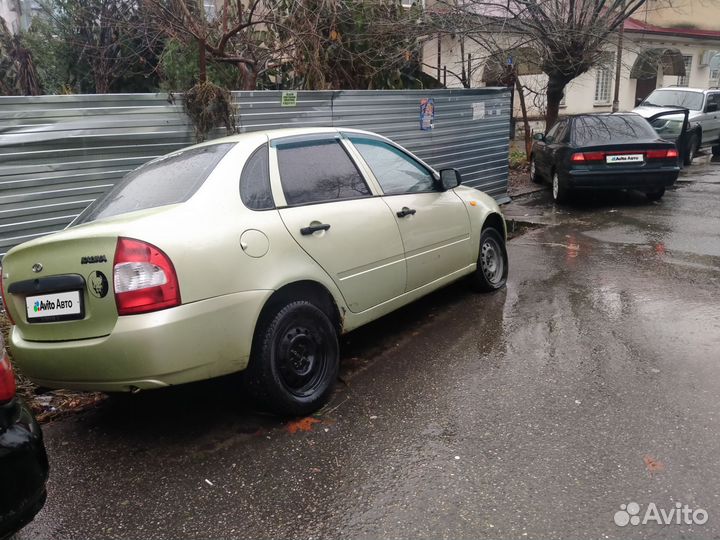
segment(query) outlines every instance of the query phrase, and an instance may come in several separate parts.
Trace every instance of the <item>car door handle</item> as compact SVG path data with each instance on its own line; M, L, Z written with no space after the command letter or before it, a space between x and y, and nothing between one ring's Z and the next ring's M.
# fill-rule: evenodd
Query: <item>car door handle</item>
M416 211L415 209L411 209L407 207L403 207L401 210L397 212L397 216L401 218L409 215L413 215L417 212Z
M302 235L310 235L318 231L326 231L330 229L330 224L317 224L301 228L300 231Z

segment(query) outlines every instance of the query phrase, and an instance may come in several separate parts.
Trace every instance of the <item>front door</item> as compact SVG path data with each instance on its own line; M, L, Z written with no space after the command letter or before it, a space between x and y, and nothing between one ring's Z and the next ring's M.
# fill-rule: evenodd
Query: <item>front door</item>
M284 144L282 138L274 144L276 158L285 204L279 211L285 226L295 240L332 278L352 312L360 312L404 293L406 274L403 245L395 219L381 197L374 196L340 141L334 138L315 140L294 140Z
M638 79L636 81L635 106L636 106L656 89L657 83L657 77L652 77L654 78Z
M381 140L362 135L348 135L351 141L371 170L384 193L384 199L397 222L402 237L407 265L407 281L406 290L410 291L464 268L473 263L473 250L470 244L470 220L464 203L452 190L440 192L432 173L421 163L400 149Z

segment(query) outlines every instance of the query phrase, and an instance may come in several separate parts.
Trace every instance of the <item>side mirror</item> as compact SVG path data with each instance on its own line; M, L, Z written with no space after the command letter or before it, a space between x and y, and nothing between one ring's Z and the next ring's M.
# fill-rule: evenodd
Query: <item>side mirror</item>
M544 141L545 139L545 134L543 133L535 133L532 138L535 140L540 141Z
M714 112L718 111L718 105L714 103L712 104L708 104L706 108L706 111L707 113Z
M443 191L446 191L454 188L460 185L462 181L460 172L455 169L444 169L440 171L440 181Z

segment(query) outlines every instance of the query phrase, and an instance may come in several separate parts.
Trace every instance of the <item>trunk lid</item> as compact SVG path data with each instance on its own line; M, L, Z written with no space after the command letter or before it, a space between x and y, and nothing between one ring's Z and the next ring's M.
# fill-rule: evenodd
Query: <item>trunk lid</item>
M118 316L113 287L113 263L119 236L136 236L145 216L151 218L169 208L165 207L128 214L81 225L25 243L10 250L2 260L3 289L9 311L22 338L29 341L63 341L101 337L110 334L116 323Z

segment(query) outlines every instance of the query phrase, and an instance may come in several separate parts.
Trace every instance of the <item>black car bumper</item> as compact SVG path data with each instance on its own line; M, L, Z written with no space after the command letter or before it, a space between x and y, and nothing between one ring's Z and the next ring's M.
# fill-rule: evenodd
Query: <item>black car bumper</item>
M48 475L48 462L40 428L29 410L19 399L15 398L10 403L0 406L0 539L8 536L30 522L40 510L44 504L46 496L46 482Z
M672 186L679 175L680 167L672 167L645 171L611 171L573 170L569 171L566 180L567 187L573 189L634 189L642 191L652 191Z

